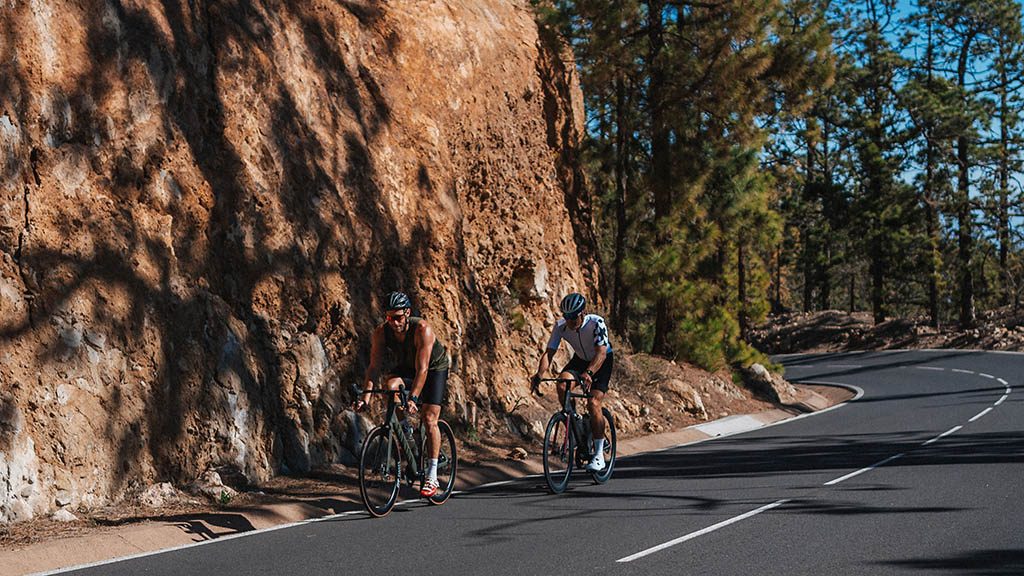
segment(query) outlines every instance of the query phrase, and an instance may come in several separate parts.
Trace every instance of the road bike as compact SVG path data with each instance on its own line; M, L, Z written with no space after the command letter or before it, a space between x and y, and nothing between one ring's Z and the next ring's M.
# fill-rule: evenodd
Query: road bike
M546 427L543 445L543 462L544 476L549 490L555 494L563 493L567 487L574 467L584 468L592 457L594 446L589 415L585 416L575 412L575 398L588 399L592 397L588 387L584 386L577 378L540 379L540 382L561 382L566 384L566 392L561 409L552 415ZM606 422L605 441L603 453L606 465L602 470L589 472L594 481L599 484L607 482L611 478L616 456L616 432L614 420L610 411L605 407L601 408ZM580 392L572 391L575 383L580 383Z
M375 427L367 435L362 445L359 462L359 484L361 497L366 508L372 516L382 517L388 514L397 502L401 484L406 483L410 488L418 482L421 490L426 479L425 423L421 417L418 431L404 430L396 412L397 407L408 408L409 393L401 384L397 390L370 390L369 393L388 394L388 399L383 424ZM427 500L434 505L444 504L452 494L455 483L458 461L454 435L450 426L446 421L439 419L440 447L437 469L438 491ZM356 388L357 395L363 393Z

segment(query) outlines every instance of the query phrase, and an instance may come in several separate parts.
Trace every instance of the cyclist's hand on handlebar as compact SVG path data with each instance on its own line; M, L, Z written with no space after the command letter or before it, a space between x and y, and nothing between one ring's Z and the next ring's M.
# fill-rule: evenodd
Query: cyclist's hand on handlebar
M359 412L368 406L369 402L369 394L364 394L361 396L356 398L352 405L355 412Z
M540 391L539 387L541 382L541 378L539 374L535 374L530 378L531 386L531 392L539 396L544 396Z
M592 376L587 372L583 372L580 376L580 380L583 384L589 388L593 384Z

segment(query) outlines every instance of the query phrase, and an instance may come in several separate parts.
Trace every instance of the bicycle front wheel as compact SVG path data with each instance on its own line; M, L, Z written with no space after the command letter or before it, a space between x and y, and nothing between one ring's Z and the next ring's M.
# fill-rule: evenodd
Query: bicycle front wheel
M438 427L440 434L440 449L438 458L437 477L439 487L435 495L429 498L430 504L440 505L447 501L454 489L458 464L458 460L454 436L450 426L445 420L438 420Z
M368 512L375 517L382 517L388 514L394 506L398 496L400 481L400 463L398 442L388 427L380 426L371 431L364 442L359 464L359 485L362 498Z
M565 413L557 412L550 419L546 428L543 446L544 453L543 460L544 476L550 492L557 494L561 493L566 489L572 471L575 446L574 439L568 427L569 422Z
M607 408L602 407L602 412L604 416L606 424L605 429L605 437L606 439L602 453L605 462L605 466L602 470L591 473L593 478L596 483L605 483L611 476L614 467L616 455L616 431L614 421L610 412Z

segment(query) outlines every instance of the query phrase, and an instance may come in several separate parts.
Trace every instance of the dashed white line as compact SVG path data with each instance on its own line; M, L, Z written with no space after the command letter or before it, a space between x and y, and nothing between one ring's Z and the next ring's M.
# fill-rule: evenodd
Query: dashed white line
M1002 403L1008 398L1008 394L1004 394L998 401L994 403L994 406L998 406Z
M939 371L943 371L946 369L941 367L923 366L919 366L915 368L922 370Z
M984 373L977 373L977 375L982 377L990 379L994 379L995 377L991 375Z
M864 468L848 474L827 482L823 485L828 486L834 485L856 476L874 469L899 458L905 455L901 452L900 454L894 455L868 467Z
M922 445L928 445L944 437L954 433L959 430L963 428L963 426L958 425L947 431L923 443Z
M951 369L952 372L966 374L974 374L974 372L969 370L958 369L954 368L955 369Z
M994 408L990 407L984 410L970 419L969 422L973 422L979 419L989 412Z
M828 364L824 367L833 368L862 368L864 365L850 364Z
M791 501L787 499L783 499L716 524L653 547L620 559L616 562L623 563L630 562L703 535L777 507Z

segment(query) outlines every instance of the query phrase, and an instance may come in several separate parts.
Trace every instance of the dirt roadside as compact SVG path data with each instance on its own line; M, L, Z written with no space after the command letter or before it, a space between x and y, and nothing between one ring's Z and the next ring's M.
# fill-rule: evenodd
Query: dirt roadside
M32 526L31 532L16 539L9 536L0 549L0 561L4 574L17 575L38 573L185 546L230 536L343 513L363 514L357 486L352 482L350 470L323 470L312 478L296 479L282 478L235 505L196 510L195 503L161 509L158 515L139 516L130 514L119 517L112 515L86 522L64 523L49 521ZM846 389L824 386L798 385L799 400L797 404L744 415L735 415L666 432L621 439L617 448L619 457L696 442L720 435L724 423L742 421L747 430L774 423L805 413L821 410L849 400L854 394ZM458 490L466 490L486 484L541 473L540 457L533 455L511 460L510 455L517 448L509 444L461 444Z

